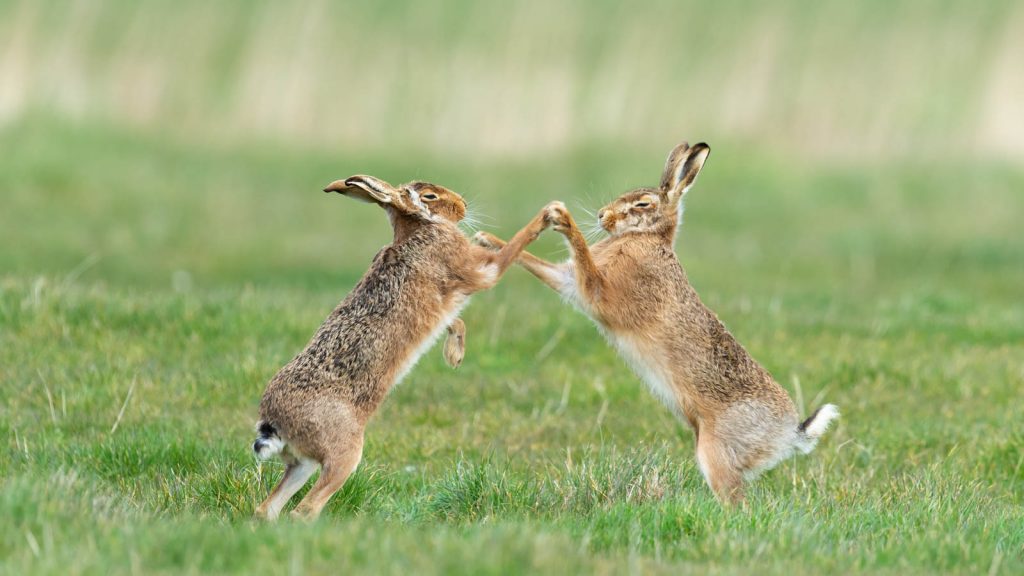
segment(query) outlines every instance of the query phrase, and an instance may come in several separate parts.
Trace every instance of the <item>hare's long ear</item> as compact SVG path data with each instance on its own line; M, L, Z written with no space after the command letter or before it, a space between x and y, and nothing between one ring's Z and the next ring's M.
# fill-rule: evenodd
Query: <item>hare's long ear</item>
M343 180L334 181L323 190L327 192L335 192L365 202L371 203L388 204L392 203L398 191L387 182L371 176L361 175L355 175Z
M684 142L674 148L668 157L661 181L661 190L671 203L676 203L684 196L695 181L710 152L710 147L704 143L698 143L691 147Z
M689 147L688 143L684 141L673 148L667 158L660 184L660 189L663 193L667 193L672 189L677 170L685 157Z

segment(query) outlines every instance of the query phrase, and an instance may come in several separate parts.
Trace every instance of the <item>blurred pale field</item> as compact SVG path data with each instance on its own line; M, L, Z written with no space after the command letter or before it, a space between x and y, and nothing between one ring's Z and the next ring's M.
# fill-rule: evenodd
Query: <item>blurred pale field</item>
M254 138L286 141L306 148L436 152L442 154L498 157L544 154L600 142L661 152L682 134L818 157L868 159L915 155L943 158L956 152L1018 158L1024 157L1024 4L1018 1L702 2L527 1L514 4L479 2L278 2L262 1L34 2L0 2L0 120L8 123L33 112L55 112L70 119L110 121L181 137L234 143Z
M1019 2L683 3L538 2L523 3L25 2L0 2L0 425L7 443L0 462L0 574L325 573L707 573L711 574L932 573L1018 574L1024 571L1024 237L1024 4ZM755 483L746 509L722 510L694 466L692 435L655 402L587 321L521 270L512 270L495 290L477 296L465 313L470 343L465 365L453 373L434 349L392 395L369 428L363 464L317 525L256 525L248 519L282 468L253 462L249 449L256 406L266 380L298 351L391 235L380 210L319 191L326 182L355 173L438 182L466 195L485 228L508 236L549 199L563 199L580 218L630 187L656 184L667 151L680 139L708 141L714 150L690 197L677 249L702 297L807 412L824 401L839 403L844 417L811 456L785 463ZM534 247L542 256L565 257L558 237L548 233Z

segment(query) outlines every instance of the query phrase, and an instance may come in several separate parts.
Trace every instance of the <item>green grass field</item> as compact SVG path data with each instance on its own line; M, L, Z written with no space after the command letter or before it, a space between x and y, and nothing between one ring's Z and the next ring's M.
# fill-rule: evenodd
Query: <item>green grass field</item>
M789 461L756 482L745 509L722 510L695 469L692 436L655 402L587 321L519 269L494 290L476 297L465 314L469 333L468 357L459 371L448 370L435 348L394 392L369 428L364 463L316 525L257 525L249 517L282 468L255 464L249 448L257 403L266 380L297 351L389 237L385 218L375 208L318 192L324 182L359 170L392 179L429 178L465 192L499 232L507 234L552 196L593 208L630 185L654 182L663 160L602 149L518 165L458 164L425 156L407 164L379 158L338 158L264 147L202 148L106 129L28 122L5 131L0 179L5 198L0 220L0 374L7 453L0 463L0 569L7 573L268 573L349 570L377 573L672 572L690 569L713 573L944 572L1015 574L1024 568L1024 402L1024 307L1019 299L1024 251L1017 228L1024 174L1005 166L955 163L927 170L905 165L803 170L746 149L716 149L688 203L679 255L705 300L806 410L826 400L840 404L844 418L811 456ZM536 251L554 257L564 253L556 237L546 236Z
M66 3L0 0L0 431L0 574L657 574L1024 574L1024 143L1020 100L1024 13L1020 2L644 2L539 0L512 5L466 2L101 1ZM521 269L465 309L469 348L463 366L452 372L436 346L392 394L368 429L363 463L317 524L255 524L251 513L283 471L279 463L256 464L250 451L258 401L268 379L299 350L391 236L382 211L320 191L327 182L356 173L439 182L465 195L487 229L508 236L551 199L563 199L579 218L633 186L656 184L666 153L681 139L709 141L713 152L689 198L677 252L702 298L807 412L828 400L844 414L812 455L788 461L753 484L744 508L722 509L695 467L692 434L657 403L590 324ZM531 249L552 259L567 255L557 235L547 232Z

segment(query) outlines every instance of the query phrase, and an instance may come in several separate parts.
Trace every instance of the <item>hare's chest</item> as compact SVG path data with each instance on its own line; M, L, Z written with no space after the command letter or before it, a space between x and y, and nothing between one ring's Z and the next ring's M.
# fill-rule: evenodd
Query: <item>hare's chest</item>
M461 311L469 301L469 295L457 294L450 299L442 309L439 316L434 319L433 325L428 333L419 335L418 341L410 348L410 352L400 364L395 379L396 384L401 381L416 364L423 354L427 352L458 316Z
M653 395L677 415L681 415L679 399L672 383L671 371L658 360L662 354L649 342L627 335L615 334L602 329L607 340L612 344L638 377L646 384Z

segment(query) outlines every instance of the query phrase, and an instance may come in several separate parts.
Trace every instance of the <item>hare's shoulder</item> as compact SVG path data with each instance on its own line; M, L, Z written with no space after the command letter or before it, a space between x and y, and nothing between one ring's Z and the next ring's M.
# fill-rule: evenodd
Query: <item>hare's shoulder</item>
M628 237L614 239L615 241L597 245L593 251L595 262L606 274L630 279L634 282L669 286L685 281L685 275L671 246L663 243L651 242L641 238L634 239Z

